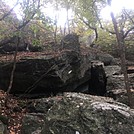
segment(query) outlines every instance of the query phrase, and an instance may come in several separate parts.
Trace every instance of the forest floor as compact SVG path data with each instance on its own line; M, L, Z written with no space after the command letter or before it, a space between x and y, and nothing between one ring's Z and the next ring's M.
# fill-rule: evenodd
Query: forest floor
M1 103L0 110L0 114L1 112L0 118L3 123L7 126L7 134L21 134L21 132L20 132L23 116L28 112L26 106L28 106L28 100L26 99L21 99L17 97L11 96L13 95L8 95L3 91L1 89L0 94L0 105Z

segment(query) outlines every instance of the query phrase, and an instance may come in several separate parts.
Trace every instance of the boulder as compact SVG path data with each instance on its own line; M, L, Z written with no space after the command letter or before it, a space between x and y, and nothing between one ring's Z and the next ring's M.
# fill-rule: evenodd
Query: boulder
M117 75L121 74L121 67L117 65L108 65L110 66L106 66L104 67L107 78L108 77L115 75Z
M98 60L103 62L105 66L106 65L107 66L108 65L112 65L116 63L114 59L114 57L109 54L105 53L97 53L96 58Z
M30 44L22 43L24 44L19 44L18 49L19 52L24 51L28 51L35 52L42 51L43 48L40 46L34 46ZM14 52L16 49L16 45L14 44L6 44L0 47L0 53L3 54L7 54L14 53Z
M118 64L117 63L116 59L111 55L101 51L98 49L87 47L83 47L83 44L81 44L81 53L84 53L82 54L87 55L89 59L93 60L97 60L103 62L105 66L114 65Z
M73 33L71 34L69 34L64 37L63 38L61 41L62 49L72 50L78 52L79 53L80 52L80 48L79 37L77 34Z
M83 69L83 74L80 73L80 60L77 53L75 52L67 51L58 56L50 55L42 55L35 57L37 56L31 57L33 56L25 57L24 57L17 62L14 77L13 88L12 86L11 92L16 93L24 93L24 92L28 93L36 91L38 91L38 93L44 93L53 91L53 92L57 90L58 88L60 92L60 90L64 85L65 90L66 90L65 86L69 85L68 86L69 89L70 84L77 80L84 75L85 71L88 71ZM12 68L12 63L9 63L5 62L7 63L2 63L0 67L0 88L3 89L7 89L9 82L11 72ZM88 64L88 65L90 69L90 64ZM90 73L89 76L87 77L90 77Z
M124 81L124 77L122 73L121 75L121 68L118 66L109 66L105 67L105 70L107 78L107 89L108 91L113 90L120 89L124 89L125 85ZM134 73L130 73L132 74L128 74L129 81L130 85L130 88L133 89L134 87Z
M107 78L107 95L110 97L114 98L115 100L128 105L128 99L127 92L125 88L124 79L123 75L119 74L121 75L114 75ZM128 74L130 86L131 91L133 100L134 98L134 74Z
M105 66L105 70L107 78L107 87L106 85L107 91L107 96L114 98L115 100L126 104L128 105L128 100L127 93L125 88L124 77L122 73L121 75L121 67L120 67L116 65L112 66ZM128 74L129 81L131 90L132 92L132 96L134 100L134 97L134 73L129 73L131 74Z
M89 93L90 89L92 88L92 93L99 95L103 95L106 91L105 87L106 85L106 78L103 66L102 66L100 61L96 61L95 63L91 65L91 59L86 56L76 52L67 50L57 55L44 55L44 54L37 56L34 55L33 58L31 55L20 58L16 64L16 69L15 69L13 85L11 91L11 93L18 94L36 94L37 96L45 94L46 95L56 94L60 92L74 91L79 92ZM13 63L9 62L2 62L0 66L0 87L1 89L6 90L8 87L10 77ZM99 87L95 87L96 83L101 86L99 91ZM90 81L92 81L92 86L90 86ZM95 71L97 73L94 73L94 69Z
M134 111L124 104L117 102L116 102L109 98L100 97L82 94L80 93L64 93L64 95L50 98L46 98L35 100L33 106L35 109L35 111L31 111L31 113L25 115L22 121L22 126L21 133L26 134L80 134L111 134L109 133L116 134L133 134L134 130Z
M104 67L107 79L107 88L106 86L107 90L107 91L119 89L123 89L124 88L123 75L121 75L121 67L117 65L114 65L110 66L105 66L105 69Z
M124 77L121 73L120 75L116 75L110 76L107 78L107 89L108 91L113 90L120 89L124 89L125 85L124 81Z

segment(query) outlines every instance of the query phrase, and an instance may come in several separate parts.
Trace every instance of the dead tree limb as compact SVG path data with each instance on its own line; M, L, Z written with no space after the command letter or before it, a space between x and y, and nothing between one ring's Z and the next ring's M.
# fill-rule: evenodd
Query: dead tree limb
M14 74L16 68L17 56L18 48L20 41L20 37L17 37L16 49L14 55L13 66L10 78L10 80L8 88L6 92L8 95L10 92L12 87Z

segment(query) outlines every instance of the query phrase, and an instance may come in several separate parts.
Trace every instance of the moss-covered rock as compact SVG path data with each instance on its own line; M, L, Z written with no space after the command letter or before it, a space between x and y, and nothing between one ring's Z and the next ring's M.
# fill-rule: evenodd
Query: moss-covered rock
M40 115L40 113L32 114L27 114L25 118L23 120L22 133L25 134L30 134L28 133L34 134L36 131L36 134L90 134L133 134L134 130L134 110L131 109L127 106L123 104L116 102L111 99L102 97L92 96L83 94L73 93L66 93L62 96L58 96L51 98L47 99L43 99L37 100L36 104L38 105L34 106L39 110L39 106L41 109L41 104L43 109L45 102L47 102L51 101L51 106ZM26 127L28 126L27 121L30 121L29 126L30 127ZM43 121L39 123L36 123L40 121ZM34 125L34 130L32 129L33 127Z

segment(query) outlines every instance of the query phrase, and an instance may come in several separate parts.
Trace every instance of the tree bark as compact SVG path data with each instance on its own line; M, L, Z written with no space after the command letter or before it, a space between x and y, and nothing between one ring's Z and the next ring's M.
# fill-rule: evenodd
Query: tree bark
M7 96L9 94L12 87L13 81L14 73L16 66L17 56L18 48L20 41L20 37L17 37L16 49L14 55L13 68L11 73L9 85L6 93L7 93Z
M68 32L70 35L70 31L69 20L69 11L68 6L66 10L68 11L66 11L67 13L67 22Z
M127 92L129 106L132 108L134 108L134 105L132 96L130 88L128 76L127 71L126 63L125 52L125 48L124 35L123 30L121 30L119 31L117 24L117 22L114 16L113 12L111 12L111 16L114 27L114 29L116 34L117 42L119 49L120 52L118 53L120 53L121 65L122 72L124 76L125 88Z

